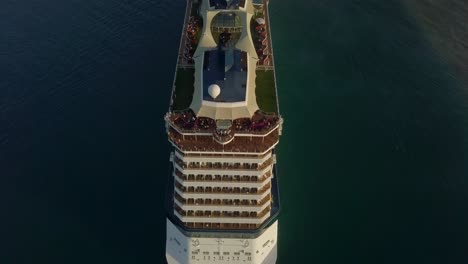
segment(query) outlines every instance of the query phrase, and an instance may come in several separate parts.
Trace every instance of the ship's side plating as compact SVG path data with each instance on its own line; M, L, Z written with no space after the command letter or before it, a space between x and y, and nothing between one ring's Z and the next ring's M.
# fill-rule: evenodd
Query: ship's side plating
M166 256L168 263L218 263L222 264L233 263L275 263L277 256L277 235L278 225L277 221L267 228L256 238L238 237L234 234L213 234L211 235L202 233L196 236L190 237L185 234L168 219L167 226Z

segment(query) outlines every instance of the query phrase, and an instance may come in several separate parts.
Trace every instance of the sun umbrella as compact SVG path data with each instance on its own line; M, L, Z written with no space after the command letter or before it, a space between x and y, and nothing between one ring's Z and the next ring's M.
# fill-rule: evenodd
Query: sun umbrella
M265 20L262 18L257 18L256 21L258 24L265 24Z

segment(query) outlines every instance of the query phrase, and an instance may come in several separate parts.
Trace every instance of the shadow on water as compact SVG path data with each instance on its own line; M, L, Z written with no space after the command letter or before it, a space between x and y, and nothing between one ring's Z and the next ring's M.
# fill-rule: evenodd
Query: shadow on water
M280 252L279 263L465 263L468 259L466 251L468 234L466 224L468 217L466 209L468 182L467 152L468 110L467 83L454 73L449 62L433 49L414 16L398 1L272 1L272 24L279 85L280 101L285 122L285 128L279 152L280 184L283 208L280 225Z

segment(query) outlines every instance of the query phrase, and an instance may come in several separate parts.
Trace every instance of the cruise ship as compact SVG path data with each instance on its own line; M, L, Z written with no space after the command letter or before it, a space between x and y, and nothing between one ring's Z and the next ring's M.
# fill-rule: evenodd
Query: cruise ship
M168 263L214 263L218 264L239 263L276 263L278 243L278 217L280 206L275 148L279 142L283 122L279 110L267 0L187 0L187 4L169 109L165 117L168 139L173 148L170 154L170 164L166 204L167 216L166 259Z

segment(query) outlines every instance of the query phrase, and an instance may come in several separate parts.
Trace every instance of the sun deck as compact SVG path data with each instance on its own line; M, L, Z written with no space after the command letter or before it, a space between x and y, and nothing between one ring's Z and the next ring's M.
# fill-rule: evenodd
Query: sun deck
M248 70L255 70L256 75L255 80L255 100L259 109L265 112L279 115L275 76L272 57L271 40L267 11L264 5L258 5L261 1L256 1L255 10L255 14L251 19L249 25L258 61L256 67ZM195 65L194 54L201 37L204 23L202 16L199 15L200 2L189 1L188 14L185 20L179 53L179 57L170 106L170 112L185 110L189 108L194 97L195 85ZM240 84L241 89L226 89L224 96L219 98L220 101L231 102L239 101L246 93L241 91L245 88L245 84ZM225 78L217 78L216 73L221 72L210 69L210 75L205 69L206 79L202 79L203 94L202 99L208 101L212 100L207 95L206 90L209 84L214 83L217 79L221 80ZM238 83L245 83L245 71L247 67L246 57L250 55L242 55L241 65L233 64L238 68L234 79L244 80ZM219 6L221 9L227 2L223 0L217 0L215 1L209 1L211 6ZM233 1L233 7L239 4L242 8L244 1ZM219 32L215 32L212 37L219 38ZM235 77L240 74L244 74L240 79ZM234 30L232 34L240 34ZM239 56L236 52L236 58ZM230 82L224 82L226 85ZM216 28L217 31L221 29Z

